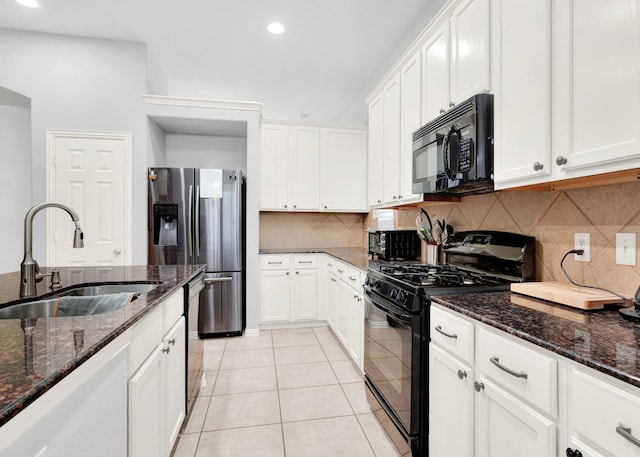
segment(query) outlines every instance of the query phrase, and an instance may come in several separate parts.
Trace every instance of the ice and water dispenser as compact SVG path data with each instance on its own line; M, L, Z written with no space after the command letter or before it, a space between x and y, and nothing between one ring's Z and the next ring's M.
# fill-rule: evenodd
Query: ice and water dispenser
M153 218L154 240L154 245L161 246L178 246L178 204L168 203L157 203L153 205Z

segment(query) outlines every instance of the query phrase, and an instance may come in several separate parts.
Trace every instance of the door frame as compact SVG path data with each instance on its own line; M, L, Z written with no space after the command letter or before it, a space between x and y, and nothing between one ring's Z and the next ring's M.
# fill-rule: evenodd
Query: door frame
M123 223L125 228L124 243L124 265L132 265L132 235L133 231L132 222L132 169L133 163L132 134L125 132L109 132L70 130L46 129L46 200L51 201L54 197L56 185L55 148L56 140L60 138L66 138L122 140L124 144L124 208ZM49 263L53 260L55 253L53 246L53 218L46 217L46 240L47 262Z

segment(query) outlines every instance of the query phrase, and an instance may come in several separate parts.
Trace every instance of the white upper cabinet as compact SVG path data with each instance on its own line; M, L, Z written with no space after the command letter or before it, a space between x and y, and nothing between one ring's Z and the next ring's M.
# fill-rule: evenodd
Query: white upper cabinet
M490 9L489 0L462 0L455 5L450 16L437 28L428 35L422 49L424 70L423 75L423 122L428 122L452 107L476 94L489 91L490 87Z
M449 22L447 21L429 35L422 51L423 73L423 118L425 123L443 113L448 109L451 101L449 97L450 67Z
M399 199L400 181L400 74L396 74L384 88L384 104L383 127L384 136L383 141L383 159L384 173L383 192L384 202L395 202Z
M568 178L631 168L640 166L640 67L638 58L640 41L640 0L612 0L605 2L594 0L564 0L554 2L554 58L553 62L554 110L555 121L553 161L559 172L558 178Z
M421 114L422 108L422 77L421 52L416 52L413 56L400 70L400 184L399 197L404 204L421 200L422 194L412 194L413 172L413 160L412 137L413 132L422 126L422 118Z
M640 167L640 68L637 57L640 40L640 0L580 1L521 0L517 2L496 0L493 6L493 26L495 110L495 173L496 189L543 183Z
M367 143L365 130L334 128L325 128L311 125L274 123L264 122L262 128L260 163L260 209L264 211L340 211L344 210L361 211L366 210L366 159ZM342 190L353 191L357 190L357 195L352 193L336 194L332 192L336 184L345 186ZM331 189L326 189L325 185L330 185ZM330 159L332 163L324 163Z
M366 130L323 128L321 134L321 209L325 210L362 212L367 210L367 199L366 195L367 183L366 173L367 169L367 134Z
M496 188L508 186L512 183L520 183L525 180L529 183L541 182L549 179L552 170L551 159L551 0L495 0L493 4L493 30L494 144L494 167Z
M368 133L369 137L368 160L368 206L375 206L383 204L383 193L384 171L383 162L384 142L383 128L384 130L384 106L383 93L379 93L369 104L369 129Z

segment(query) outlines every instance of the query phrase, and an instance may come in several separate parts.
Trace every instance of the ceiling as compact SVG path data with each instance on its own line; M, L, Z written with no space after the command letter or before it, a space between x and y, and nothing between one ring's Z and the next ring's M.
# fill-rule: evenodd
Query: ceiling
M262 102L264 118L336 123L366 123L367 111L364 99L368 92L419 33L443 4L444 0L98 0L40 0L41 7L37 9L24 8L11 0L0 0L0 27L5 28L147 43L149 94ZM282 22L286 30L283 35L271 35L265 28L272 21Z

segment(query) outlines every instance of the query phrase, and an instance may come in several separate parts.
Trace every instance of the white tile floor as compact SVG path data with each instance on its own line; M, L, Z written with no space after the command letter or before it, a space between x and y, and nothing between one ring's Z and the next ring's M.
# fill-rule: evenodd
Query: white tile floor
M326 327L305 328L261 331L259 336L247 336L223 339L210 339L205 341L205 368L207 384L201 391L190 417L179 438L173 457L236 457L240 456L281 457L398 457L397 452L373 415L367 403L361 374L354 366L331 331Z

